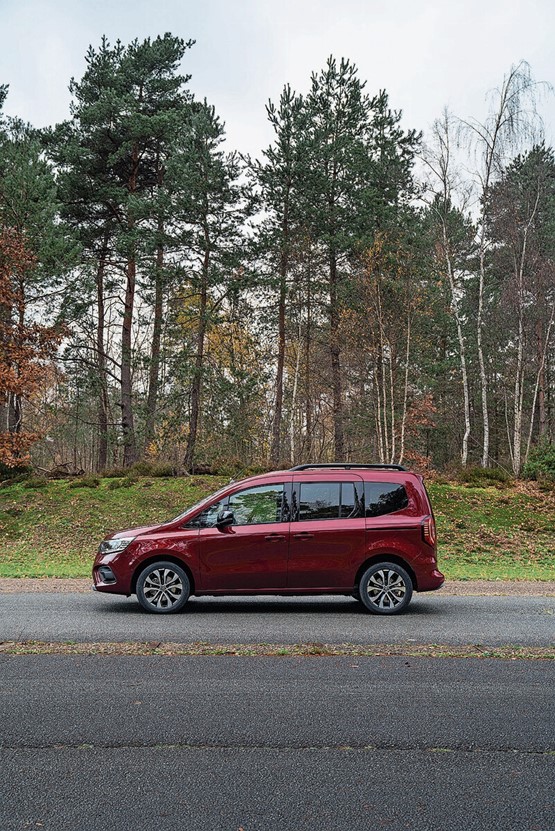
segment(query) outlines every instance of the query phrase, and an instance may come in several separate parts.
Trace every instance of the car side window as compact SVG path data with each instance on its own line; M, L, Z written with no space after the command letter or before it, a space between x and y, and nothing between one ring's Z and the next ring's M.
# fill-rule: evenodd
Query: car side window
M340 511L340 518L351 518L361 516L360 505L358 502L357 495L354 484L351 482L341 482L341 488Z
M408 497L405 489L403 485L397 483L371 482L364 482L365 509L365 517L377 517L398 511L407 507L409 503Z
M231 495L226 508L234 513L235 520L234 525L246 525L282 522L282 507L284 496L284 484L271 484L250 488Z
M362 515L353 482L302 482L296 486L299 494L297 516L299 521L348 518Z
M192 528L199 528L214 527L216 523L218 513L224 508L225 502L227 500L219 500L219 501L208 507L195 517L186 523L183 527L187 529Z

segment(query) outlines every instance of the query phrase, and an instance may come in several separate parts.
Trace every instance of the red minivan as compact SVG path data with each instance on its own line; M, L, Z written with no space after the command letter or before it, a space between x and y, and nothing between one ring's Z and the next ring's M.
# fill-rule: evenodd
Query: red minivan
M275 595L330 594L351 595L361 600L368 612L379 614L395 614L407 608L414 590L421 592L439 588L445 579L437 567L435 522L422 477L398 465L326 464L304 465L287 470L272 472L232 483L165 523L113 533L101 543L93 567L94 590L130 596L134 592L145 611L166 614L182 610L190 595L270 594Z

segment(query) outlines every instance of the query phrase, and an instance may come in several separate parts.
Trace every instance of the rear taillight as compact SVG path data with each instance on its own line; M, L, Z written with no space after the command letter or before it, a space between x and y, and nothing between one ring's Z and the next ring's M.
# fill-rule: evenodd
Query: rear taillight
M436 531L435 522L433 516L429 515L423 519L422 524L422 535L425 542L431 546L434 546L436 542Z

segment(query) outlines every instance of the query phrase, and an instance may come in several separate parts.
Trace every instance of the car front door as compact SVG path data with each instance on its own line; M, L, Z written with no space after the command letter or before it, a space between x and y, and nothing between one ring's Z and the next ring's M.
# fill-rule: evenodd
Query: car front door
M217 508L232 511L234 517L233 524L220 530L214 525L200 528L199 537L201 591L269 591L286 587L289 534L289 523L287 489L281 482L256 486L236 492L218 504ZM216 518L212 509L211 522L215 522Z
M355 574L365 550L365 522L362 509L362 480L351 474L349 479L330 481L304 478L293 483L289 559L287 587L293 589L352 589Z

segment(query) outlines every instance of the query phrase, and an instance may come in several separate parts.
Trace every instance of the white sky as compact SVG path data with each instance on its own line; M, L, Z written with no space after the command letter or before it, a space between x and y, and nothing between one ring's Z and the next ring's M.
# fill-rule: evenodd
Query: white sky
M70 77L80 78L85 68L84 55L89 44L98 45L102 35L125 42L168 32L197 42L187 54L182 71L192 74L191 88L198 98L206 97L226 123L229 147L256 154L272 140L264 109L267 98L277 99L285 82L301 93L308 88L310 73L323 67L329 54L350 58L358 67L370 95L385 87L392 107L403 111L403 126L426 130L446 105L458 116L483 118L486 112L485 94L500 83L513 62L528 60L536 79L555 83L554 43L555 39L555 2L549 0L338 0L154 0L0 0L0 82L11 86L4 112L43 127L68 117L69 94L67 89ZM555 138L555 96L549 96L542 107L548 142Z

